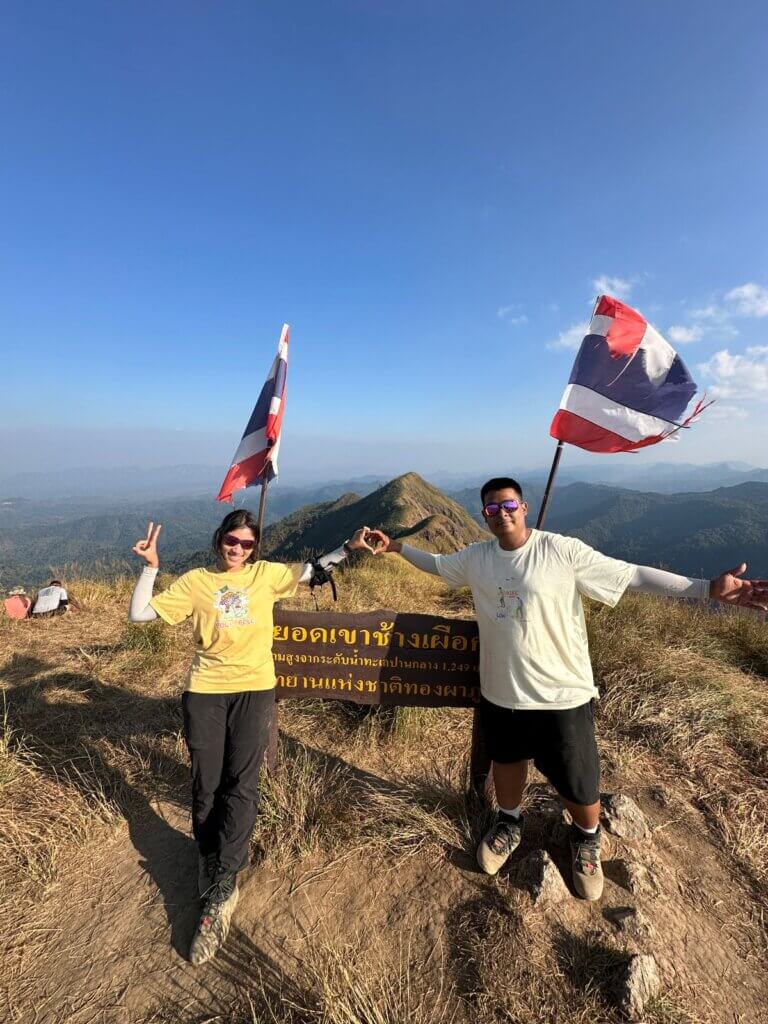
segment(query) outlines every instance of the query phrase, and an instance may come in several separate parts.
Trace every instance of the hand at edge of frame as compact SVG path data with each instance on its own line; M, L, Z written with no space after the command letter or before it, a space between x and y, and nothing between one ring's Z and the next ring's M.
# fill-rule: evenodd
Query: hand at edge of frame
M747 571L747 563L742 563L732 569L728 570L710 581L709 595L713 599L723 603L765 612L768 608L768 580L748 580L739 578Z

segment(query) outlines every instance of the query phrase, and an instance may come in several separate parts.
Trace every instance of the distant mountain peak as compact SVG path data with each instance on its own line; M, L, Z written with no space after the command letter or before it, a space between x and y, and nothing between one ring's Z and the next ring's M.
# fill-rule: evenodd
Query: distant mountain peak
M427 483L416 472L408 472L388 482L367 496L346 495L336 502L308 506L287 517L269 529L265 537L265 547L271 557L283 560L302 558L309 554L333 550L361 526L377 527L395 538L406 537L410 543L420 544L437 552L450 552L487 537L483 530L461 506L437 488Z

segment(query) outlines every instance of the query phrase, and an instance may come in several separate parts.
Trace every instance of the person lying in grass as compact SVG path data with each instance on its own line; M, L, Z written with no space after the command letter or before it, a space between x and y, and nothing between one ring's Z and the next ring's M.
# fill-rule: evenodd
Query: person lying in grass
M159 565L157 542L161 527L150 522L147 533L132 549L146 563L130 599L129 620L141 624L160 618L173 626L191 617L197 649L182 701L185 737L191 761L193 831L199 850L198 888L204 904L190 952L191 963L199 965L214 956L225 940L238 896L237 873L247 865L249 845L258 810L260 768L269 738L276 681L272 652L274 602L294 595L298 585L314 579L314 564L284 564L258 560L259 527L249 510L241 509L228 513L212 538L214 565L185 573L160 594L152 596ZM367 528L361 528L339 548L316 562L324 570L342 562L350 551L367 549Z
M768 607L768 580L742 580L745 563L711 580L689 578L605 556L578 539L529 528L526 523L527 508L520 484L509 476L490 479L481 489L482 514L494 538L449 555L435 555L393 540L380 530L372 530L368 539L378 553L397 552L420 569L441 576L451 587L471 587L480 635L480 728L493 764L492 773L499 810L495 821L478 846L477 859L483 871L495 875L520 843L523 823L522 804L530 760L555 788L573 820L571 840L573 882L576 893L589 901L600 898L604 886L600 860L599 791L600 769L594 729L594 702L597 695L589 654L582 595L614 607L626 590L679 598L712 599L731 605L765 611Z

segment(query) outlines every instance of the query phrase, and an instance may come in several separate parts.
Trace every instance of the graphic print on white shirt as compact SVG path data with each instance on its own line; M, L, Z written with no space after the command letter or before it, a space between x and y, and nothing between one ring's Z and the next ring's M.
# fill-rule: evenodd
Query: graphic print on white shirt
M513 551L504 551L496 539L474 544L452 555L436 555L436 565L441 576L450 586L469 586L472 592L480 637L480 681L482 694L494 704L512 709L565 709L579 706L597 695L590 662L582 596L613 605L620 599L634 571L634 565L603 555L576 539L533 529L525 545Z
M525 621L525 608L523 600L518 591L512 587L514 580L510 577L497 587L498 603L496 614L496 621L503 621L511 618L519 622Z

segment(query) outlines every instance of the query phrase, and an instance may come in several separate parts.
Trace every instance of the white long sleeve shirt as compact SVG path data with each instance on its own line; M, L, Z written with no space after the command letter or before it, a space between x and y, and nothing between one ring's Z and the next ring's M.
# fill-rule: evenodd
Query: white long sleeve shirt
M434 555L403 544L402 555L420 569L440 576L452 587L471 587L480 635L480 678L482 695L494 704L513 709L566 709L576 707L597 696L588 649L587 632L581 598L585 595L614 607L627 588L648 593L704 599L708 594L709 581L690 579L647 567L640 567L601 554L577 539L532 529L526 544L511 552L501 548L496 538L470 546L452 555Z

